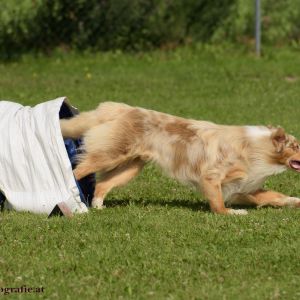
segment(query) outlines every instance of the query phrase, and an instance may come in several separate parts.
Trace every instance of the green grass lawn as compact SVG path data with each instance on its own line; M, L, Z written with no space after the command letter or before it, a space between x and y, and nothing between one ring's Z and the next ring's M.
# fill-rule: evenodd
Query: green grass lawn
M45 215L35 215L28 213L5 212L0 214L0 287L44 287L44 294L12 294L8 299L32 299L36 298L59 299L300 299L300 210L263 208L251 209L248 216L220 216L211 214L202 196L166 177L151 164L132 183L109 194L106 202L107 208L100 211L91 210L88 214L75 216L72 220L57 217L48 220ZM58 53L49 58L26 56L19 61L0 65L0 99L10 100L30 105L65 95L81 110L91 109L104 100L121 101L190 118L203 119L229 124L265 124L282 125L286 130L300 138L300 53L281 49L270 50L260 59L229 47L225 49L199 46L192 49L180 49L170 53L164 52L130 55L118 53L76 55ZM267 188L300 197L300 175L288 172L272 178L266 184Z

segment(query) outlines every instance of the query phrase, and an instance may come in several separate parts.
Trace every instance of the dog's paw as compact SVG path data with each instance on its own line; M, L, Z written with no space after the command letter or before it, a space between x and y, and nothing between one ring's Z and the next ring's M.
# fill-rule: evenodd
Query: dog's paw
M287 197L286 199L285 197L286 206L291 207L300 208L300 199L295 197Z
M233 215L247 215L248 213L248 211L244 209L229 209L228 212L228 214Z
M104 206L103 203L104 199L99 197L95 197L94 199L93 197L92 203L92 207L97 209L101 209L105 208L105 204Z

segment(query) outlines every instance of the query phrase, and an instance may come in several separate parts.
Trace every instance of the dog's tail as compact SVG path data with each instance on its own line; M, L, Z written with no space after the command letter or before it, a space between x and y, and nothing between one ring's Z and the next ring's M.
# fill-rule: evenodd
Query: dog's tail
M119 117L125 113L130 109L130 106L121 103L109 102L105 102L100 104L96 110L81 113L73 118L69 119L61 119L60 124L63 137L68 138L77 138L83 135L87 131L91 128L100 124L107 122L112 121Z

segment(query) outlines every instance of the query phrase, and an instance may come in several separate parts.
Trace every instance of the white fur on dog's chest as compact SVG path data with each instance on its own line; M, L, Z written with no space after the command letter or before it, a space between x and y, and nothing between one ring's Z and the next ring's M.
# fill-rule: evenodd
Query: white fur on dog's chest
M249 173L247 178L226 184L222 187L222 191L225 202L230 201L230 198L235 194L247 194L252 193L256 191L261 188L266 180L269 176L278 174L283 172L286 170L286 166L282 165L278 165L262 164L263 165L258 165L253 168Z

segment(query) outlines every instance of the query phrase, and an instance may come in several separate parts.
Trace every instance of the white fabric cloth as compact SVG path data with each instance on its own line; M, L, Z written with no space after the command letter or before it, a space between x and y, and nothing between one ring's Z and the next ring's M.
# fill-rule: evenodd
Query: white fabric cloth
M72 212L87 212L87 207L80 199L80 195L75 180L71 166L61 133L59 121L59 113L62 103L67 99L64 97L39 104L34 107L25 106L12 102L0 100L0 189L5 195L10 208L20 211L28 211L36 213L50 213L57 203L64 201Z

